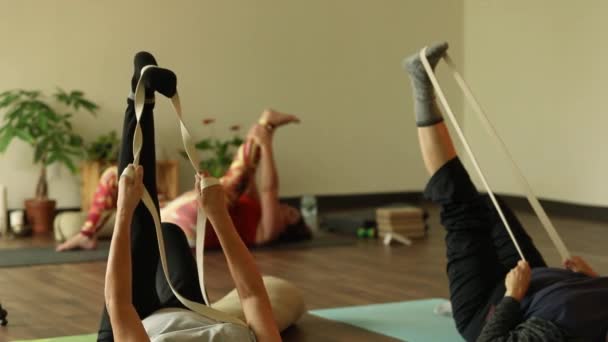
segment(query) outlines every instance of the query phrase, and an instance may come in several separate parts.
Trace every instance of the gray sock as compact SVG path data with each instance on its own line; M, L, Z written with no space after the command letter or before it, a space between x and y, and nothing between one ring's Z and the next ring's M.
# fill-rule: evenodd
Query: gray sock
M407 58L404 62L404 67L409 74L412 84L415 102L415 108L416 122L417 126L421 127L434 125L443 121L442 113L436 103L434 89L427 75L419 55L419 52ZM448 49L448 43L443 43L434 45L427 49L426 57L434 71L437 64Z

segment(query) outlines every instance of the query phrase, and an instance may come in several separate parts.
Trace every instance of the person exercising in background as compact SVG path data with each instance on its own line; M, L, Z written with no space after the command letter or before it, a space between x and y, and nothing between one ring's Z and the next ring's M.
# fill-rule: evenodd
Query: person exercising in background
M220 179L228 198L229 211L240 236L248 246L262 245L275 241L291 241L312 238L311 230L304 222L298 209L279 202L279 182L272 144L276 128L291 123L296 123L300 120L295 116L268 109L263 112L258 122L251 127L244 143L239 147L232 163L225 175ZM65 251L75 249L95 249L97 245L97 232L113 217L116 210L116 200L118 184L118 168L114 166L105 170L101 177L90 209L80 232L57 247L57 251ZM191 247L195 245L197 210L197 192L192 189L169 202L161 210L161 219L166 222L171 222L183 229ZM205 247L219 247L218 239L213 229L208 229L206 232ZM260 186L258 191L255 178L258 168L260 173Z
M426 73L418 54L406 59L405 66L410 77L414 91L415 112L419 141L425 166L431 177L425 189L425 196L441 206L441 221L446 230L447 268L454 321L461 335L468 341L584 341L607 342L608 316L608 277L601 277L579 256L564 261L565 269L549 268L522 225L511 210L500 200L500 205L527 261L522 261L505 227L488 197L479 194L458 157L436 101L433 87ZM446 42L427 49L427 58L433 69L448 50L448 46Z
M272 143L276 129L281 126L300 121L296 116L282 113L272 110L265 110L260 117L258 122L251 127L245 141L238 149L234 159L227 172L220 180L227 195L228 207L236 227L243 241L250 246L266 244L275 241L286 241L308 239L312 236L310 229L304 222L298 209L279 202L279 179L275 163ZM167 204L161 211L162 220L174 223L184 230L191 246L194 246L197 214L196 191L189 191ZM212 230L207 230L205 245L209 247L218 247L217 237ZM256 172L260 173L259 191L256 182Z
M109 166L102 174L98 184L89 210L88 210L86 218L79 233L78 233L56 247L56 251L65 251L75 249L83 249L88 250L97 248L97 234L109 220L114 220L114 215L116 211L116 206L118 187L118 171L117 166Z

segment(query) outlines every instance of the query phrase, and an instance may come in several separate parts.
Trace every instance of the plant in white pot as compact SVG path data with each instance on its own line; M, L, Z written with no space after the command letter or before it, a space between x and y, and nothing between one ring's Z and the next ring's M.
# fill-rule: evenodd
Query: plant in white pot
M2 121L0 125L0 153L4 153L14 139L19 139L31 146L34 151L34 163L40 165L40 170L35 192L35 198L25 200L26 215L35 233L44 233L50 231L55 211L56 201L48 198L47 167L53 164L60 164L65 166L73 173L77 172L75 160L83 156L83 140L81 136L73 131L71 120L74 112L84 110L94 115L99 106L84 97L84 93L76 90L69 92L59 89L52 96L54 108L40 91L31 91L18 89L4 92L0 94L0 111L4 112Z

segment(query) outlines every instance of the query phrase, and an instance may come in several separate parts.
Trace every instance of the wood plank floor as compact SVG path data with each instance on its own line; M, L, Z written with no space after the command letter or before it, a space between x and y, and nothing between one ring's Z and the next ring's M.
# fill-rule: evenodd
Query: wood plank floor
M437 210L431 207L430 230L428 238L418 241L411 247L395 246L386 248L377 241L361 241L352 246L326 247L307 250L270 250L256 251L255 256L262 272L291 280L303 290L309 309L335 307L448 296L443 240L444 232L439 224ZM0 341L90 333L96 331L103 302L103 284L105 263L91 263L0 269L0 302L9 310L10 326L0 328ZM584 256L601 274L608 274L608 223L569 218L554 217L555 223L569 248L576 254ZM283 333L284 341L393 341L388 338L345 325L307 315L296 325ZM232 288L223 255L212 251L207 256L210 296L217 299ZM541 229L535 217L526 213L520 213L520 217L550 264L557 265L559 259L547 236ZM27 242L3 242L0 238L0 248L11 248ZM39 240L31 244L44 245Z

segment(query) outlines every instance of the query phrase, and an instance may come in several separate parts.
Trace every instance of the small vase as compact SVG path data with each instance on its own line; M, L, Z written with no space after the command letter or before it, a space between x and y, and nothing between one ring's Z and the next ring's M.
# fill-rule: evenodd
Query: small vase
M52 225L55 214L56 202L55 200L43 199L29 199L25 201L26 215L28 221L32 226L32 230L34 234L48 234L52 229Z

